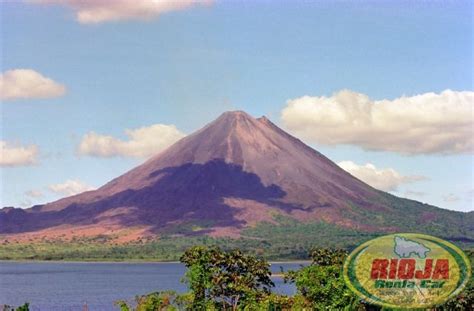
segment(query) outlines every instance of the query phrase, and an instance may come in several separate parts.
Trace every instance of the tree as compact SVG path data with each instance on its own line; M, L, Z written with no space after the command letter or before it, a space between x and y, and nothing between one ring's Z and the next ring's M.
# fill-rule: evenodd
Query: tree
M173 305L177 295L174 291L165 291L163 292L156 292L141 296L137 296L135 299L136 303L136 307L134 308L129 305L126 301L121 300L116 302L115 304L120 307L120 311L132 311L130 310L139 311L173 311L178 309Z
M212 263L220 256L221 252L217 247L208 248L200 246L196 246L189 249L181 256L180 261L185 264L188 269L185 275L185 279L187 282L190 289L193 294L193 307L197 310L204 310L206 306L206 300L209 290L212 286L212 276L214 268Z
M348 253L344 250L328 249L322 249L312 250L310 254L312 262L309 266L304 267L297 271L289 271L285 277L285 281L295 283L299 295L302 295L308 307L317 310L356 310L361 306L360 301L356 295L348 288L343 279L342 267L345 259Z
M249 306L257 303L270 293L270 288L274 286L270 278L271 274L268 262L250 255L243 254L240 250L236 250L225 252L216 247L206 248L208 247L197 246L186 251L181 260L188 268L186 278L190 288L194 295L193 310L199 309L203 309L211 303L215 306L225 310L228 309L236 310L241 306Z
M457 297L450 300L444 304L433 309L439 311L456 310L474 310L474 280L471 276L466 287ZM470 249L465 251L466 255L470 258L471 266L471 271L473 271L474 259L474 250Z
M342 266L345 260L348 255L347 251L343 249L318 248L310 251L310 257L312 260L312 265L323 266Z
M259 310L274 311L305 310L347 310L370 311L391 310L363 302L347 287L343 279L342 267L347 254L346 250L328 249L316 249L310 252L312 263L308 266L296 271L290 271L285 274L285 280L296 284L297 294L293 296L278 295L270 292L273 283L270 278L269 264L264 260L245 254L238 250L226 252L217 247L207 247L197 246L187 250L180 259L188 269L185 276L190 288L190 292L179 295L173 292L158 292L136 297L136 308L131 308L124 300L117 303L123 311L163 311L186 310ZM440 306L435 307L430 310L473 310L474 284L472 278L466 289L456 298ZM472 261L473 252L468 250L468 254Z

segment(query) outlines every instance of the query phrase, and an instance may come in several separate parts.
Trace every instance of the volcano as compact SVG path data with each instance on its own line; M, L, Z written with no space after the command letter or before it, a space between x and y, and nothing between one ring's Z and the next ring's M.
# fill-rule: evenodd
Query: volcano
M276 228L282 225L281 219L290 220L294 226L321 223L353 232L387 232L410 231L430 233L453 239L463 239L471 241L474 236L473 213L454 212L414 201L400 198L373 188L349 174L323 155L281 129L265 117L255 118L242 111L225 112L217 119L196 132L180 140L170 147L137 167L97 189L27 209L5 208L0 211L0 233L4 237L25 237L29 239L49 237L64 237L104 235L118 237L117 241L127 241L141 237L157 237L165 235L193 236L206 235L216 237L243 237L247 229L257 227L262 224Z

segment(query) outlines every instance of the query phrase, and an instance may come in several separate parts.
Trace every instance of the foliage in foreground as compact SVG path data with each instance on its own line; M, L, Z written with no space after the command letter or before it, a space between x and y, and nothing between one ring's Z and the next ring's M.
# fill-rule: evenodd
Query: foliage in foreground
M271 273L267 261L245 254L238 250L226 252L216 247L197 247L187 250L180 260L188 267L184 280L189 284L190 292L180 295L173 292L159 292L137 297L134 307L122 300L117 303L123 311L170 310L369 310L346 286L342 278L342 264L347 252L341 250L319 249L311 252L312 264L297 271L291 271L285 274L285 281L295 283L298 293L293 297L271 293L270 289L274 286L271 280Z
M28 303L23 304L23 305L16 308L11 306L7 305L0 306L1 309L2 307L2 311L29 311L29 303Z
M292 296L279 295L271 292L272 282L270 278L271 274L267 261L245 254L238 250L224 251L216 247L207 247L197 246L187 250L181 259L188 269L185 276L185 281L189 284L190 292L183 294L178 294L174 292L159 292L137 297L134 307L124 301L117 302L122 311L187 310L266 310L270 311L285 310L366 310L377 311L386 309L364 303L348 288L343 280L342 271L342 266L347 254L346 250L323 249L316 249L311 252L310 256L312 260L311 264L296 271L290 271L284 274L285 281L294 283L297 289L296 295ZM473 310L474 302L474 295L473 280L462 294L443 305L432 309L437 311L452 310ZM471 259L473 254L469 252Z
M271 272L267 261L248 254L244 254L239 250L225 251L217 247L196 246L187 250L180 259L188 269L183 280L188 283L190 291L181 295L173 291L155 292L147 295L137 296L134 303L123 301L115 302L121 311L132 311L217 310L267 311L302 310L338 310L377 311L386 309L364 303L348 288L343 280L342 271L342 266L347 254L346 250L323 249L315 249L309 254L312 260L311 264L296 271L289 271L284 274L285 281L295 284L297 291L296 295L290 296L280 295L272 293L271 289L274 285L271 279ZM432 311L465 310L474 310L474 282L471 278L467 287L459 296L438 307L432 309ZM16 309L6 306L4 311L28 311L30 307L26 304ZM473 251L467 251L473 265Z

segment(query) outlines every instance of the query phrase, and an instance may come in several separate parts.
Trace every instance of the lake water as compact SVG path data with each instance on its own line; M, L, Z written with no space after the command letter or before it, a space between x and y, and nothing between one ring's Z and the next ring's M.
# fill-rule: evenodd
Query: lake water
M29 301L32 310L44 310L48 311L61 310L82 310L85 303L90 310L119 310L114 305L114 301L121 299L133 301L135 295L170 289L179 292L187 291L186 284L181 282L186 267L178 263L78 263L56 262L0 262L0 305L5 304L17 306ZM276 286L274 292L291 295L296 291L293 285L284 283L281 277L272 277ZM309 263L303 262L296 263L272 263L271 271L278 274L281 266L285 271L291 269L295 270Z

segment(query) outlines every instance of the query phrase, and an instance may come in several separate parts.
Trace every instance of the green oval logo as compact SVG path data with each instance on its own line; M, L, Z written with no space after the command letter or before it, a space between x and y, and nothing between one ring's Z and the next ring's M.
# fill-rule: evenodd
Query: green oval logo
M344 278L349 287L358 295L368 302L390 308L425 308L443 303L459 294L470 279L471 271L469 260L465 254L456 246L444 240L428 235L408 233L382 236L362 244L349 255L344 264Z

